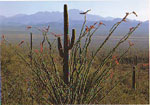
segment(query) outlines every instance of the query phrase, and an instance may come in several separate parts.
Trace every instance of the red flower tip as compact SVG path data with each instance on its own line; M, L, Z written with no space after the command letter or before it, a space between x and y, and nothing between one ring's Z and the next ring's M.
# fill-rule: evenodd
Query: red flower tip
M116 56L113 56L112 59L116 59Z
M24 43L24 40L23 40L17 45L19 46Z
M135 28L133 27L129 28L129 30L131 31Z
M32 26L28 26L25 28L30 29L32 28Z
M35 53L39 53L39 50L35 49L34 51Z
M85 29L87 33L89 30L88 26L87 25Z
M100 22L99 25L102 25L103 23L104 22Z
M43 51L43 44L41 42L40 46L41 54Z
M147 63L145 64L142 65L144 66L149 66L149 64Z
M2 35L2 39L5 39L5 35L3 33Z
M2 34L2 40L0 44L2 44L4 42L5 38L4 34Z
M129 45L132 46L135 44L130 41L128 41Z
M115 62L118 66L119 63L116 56L113 56L112 59L116 61Z
M103 25L106 26L103 22L99 22L99 25Z
M119 64L119 63L117 59L115 61L118 66Z
M89 29L92 29L96 27L93 25L89 27L91 28Z

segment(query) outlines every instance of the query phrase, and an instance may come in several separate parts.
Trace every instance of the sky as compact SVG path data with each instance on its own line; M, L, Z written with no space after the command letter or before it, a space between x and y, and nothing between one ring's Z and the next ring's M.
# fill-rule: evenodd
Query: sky
M105 17L111 16L112 17L119 18L124 16L126 12L130 12L135 11L138 15L137 19L134 15L132 15L127 18L132 19L134 19L142 21L148 20L149 15L148 13L150 12L149 9L149 0L100 0L94 1L90 0L86 1L73 1L75 0L70 1L66 1L60 0L62 1L0 1L0 15L8 17L13 16L17 14L33 14L37 12L43 11L50 11L48 12L54 11L58 11L62 12L63 10L63 6L64 4L68 4L68 8L71 9L78 9L84 11L91 9L90 15L91 14L99 15Z

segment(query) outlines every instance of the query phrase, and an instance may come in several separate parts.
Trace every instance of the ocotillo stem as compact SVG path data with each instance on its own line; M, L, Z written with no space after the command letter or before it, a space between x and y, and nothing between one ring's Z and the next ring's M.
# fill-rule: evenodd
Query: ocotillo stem
M138 60L137 56L135 56L134 63L136 66L138 64Z

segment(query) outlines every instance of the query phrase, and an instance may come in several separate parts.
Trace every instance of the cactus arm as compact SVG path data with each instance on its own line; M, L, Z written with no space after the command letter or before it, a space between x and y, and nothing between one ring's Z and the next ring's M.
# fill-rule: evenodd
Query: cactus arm
M60 57L63 57L64 55L62 46L61 39L59 36L57 40L58 40L58 48Z
M70 42L70 38L68 34L67 38L68 36L67 41L68 39L68 45L67 45L69 49Z
M75 33L76 33L75 29L72 29L72 35L71 42L69 46L69 50L72 49L73 46L75 41Z

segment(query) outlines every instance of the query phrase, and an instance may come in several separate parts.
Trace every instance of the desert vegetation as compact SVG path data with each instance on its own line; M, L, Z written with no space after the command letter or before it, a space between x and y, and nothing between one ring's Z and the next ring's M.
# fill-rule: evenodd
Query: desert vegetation
M57 34L57 32L51 32L51 26L40 28L29 26L26 28L29 30L33 28L42 33L43 39L39 45L39 47L34 48L32 39L34 33L30 32L30 42L25 44L24 40L20 41L20 43L14 44L10 43L4 35L2 35L1 49L2 85L2 103L5 105L38 105L61 104L149 104L149 77L148 72L149 63L148 52L141 51L142 54L135 54L134 44L128 39L140 25L140 23L135 26L131 27L125 35L120 38L112 48L106 48L105 44L106 45L117 29L119 25L126 21L127 17L130 15L138 16L134 11L130 13L127 12L123 18L111 27L108 36L104 39L102 43L97 43L97 47L91 50L91 47L90 47L94 33L101 28L106 27L104 22L96 22L89 26L86 25L86 15L90 10L85 11L87 12L79 13L84 16L84 21L79 35L76 35L76 30L72 28L72 37L69 33L69 27L68 12L67 5L64 5L64 35ZM124 42L128 42L127 48L122 48L120 47ZM56 38L53 40L49 40L48 35L50 34Z

